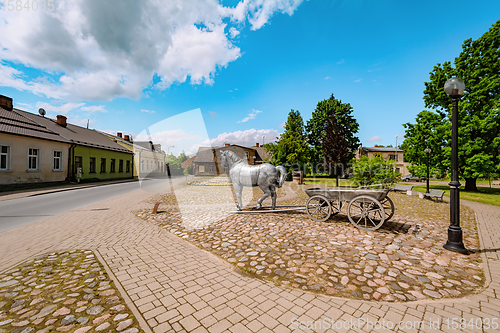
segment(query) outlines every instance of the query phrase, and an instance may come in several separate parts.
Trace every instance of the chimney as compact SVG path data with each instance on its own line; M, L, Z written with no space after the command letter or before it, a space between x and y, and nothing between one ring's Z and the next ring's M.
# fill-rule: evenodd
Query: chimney
M229 143L225 143L225 146L230 146L230 144Z
M261 145L258 143L256 143L256 147L259 147Z
M61 115L57 115L57 124L58 124L63 127L66 127L67 125L67 121L66 123L67 118L65 116Z
M121 132L117 132L117 136L120 138L122 138L122 133Z
M5 110L12 111L13 107L13 99L9 97L2 95L0 95L0 107L4 108Z
M124 138L125 140L130 142L129 135L124 135Z

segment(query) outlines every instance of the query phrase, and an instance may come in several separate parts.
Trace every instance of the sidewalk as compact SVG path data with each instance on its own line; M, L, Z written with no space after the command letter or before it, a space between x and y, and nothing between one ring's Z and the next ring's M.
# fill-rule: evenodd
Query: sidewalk
M394 323L424 321L424 328L421 332L452 332L452 319L481 320L500 318L500 245L500 207L462 201L476 212L481 242L484 253L485 273L488 287L482 293L465 298L401 303L359 301L323 296L279 287L240 274L222 260L145 221L140 220L131 214L130 209L152 208L142 202L152 194L140 190L125 195L46 219L26 226L0 233L0 271L38 254L73 249L93 249L100 254L147 323L146 331L166 332L291 332L298 327L298 321L304 322L327 319L358 322L359 317L374 322L384 320ZM370 329L365 331L381 332L386 331L415 332L419 330L406 328L388 330ZM430 330L428 325L431 319L435 324L440 318L441 329ZM466 330L472 332L483 332L479 328L467 326ZM318 329L297 331L325 331Z
M15 199L37 195L45 194L85 188L101 186L115 184L140 181L137 179L122 179L120 180L115 180L86 183L69 183L43 188L16 190L5 192L0 192L0 201ZM175 176L171 178L173 179L185 176ZM164 177L163 179L168 179L168 177ZM147 178L141 180L147 180Z
M138 181L138 179L123 179L121 180L115 180L98 182L86 183L68 183L61 185L57 185L48 187L40 188L29 189L8 191L9 192L0 192L0 201L22 198L31 196L64 191L106 185Z

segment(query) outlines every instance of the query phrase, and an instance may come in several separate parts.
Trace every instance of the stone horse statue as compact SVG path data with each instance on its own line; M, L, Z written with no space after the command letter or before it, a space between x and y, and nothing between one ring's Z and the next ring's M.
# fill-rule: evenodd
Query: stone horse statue
M276 187L282 187L286 178L287 173L285 168L281 166L276 167L268 163L257 165L249 165L233 151L225 150L220 151L221 163L223 167L228 166L229 170L229 176L237 197L237 210L240 211L243 207L241 198L243 187L254 187L258 186L265 194L257 201L257 209L261 208L261 204L267 197L271 196L272 200L272 208L274 211L276 204Z

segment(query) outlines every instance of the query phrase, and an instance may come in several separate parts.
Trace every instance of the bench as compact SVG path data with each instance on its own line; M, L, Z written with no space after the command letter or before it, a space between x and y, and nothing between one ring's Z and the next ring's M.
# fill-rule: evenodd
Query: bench
M404 192L411 191L413 187L413 185L403 185L397 184L393 186L395 187L391 189L394 191L402 191Z
M424 197L435 198L437 203L438 199L441 199L439 200L443 201L443 196L445 192L446 191L440 190L431 189L429 193L423 193Z

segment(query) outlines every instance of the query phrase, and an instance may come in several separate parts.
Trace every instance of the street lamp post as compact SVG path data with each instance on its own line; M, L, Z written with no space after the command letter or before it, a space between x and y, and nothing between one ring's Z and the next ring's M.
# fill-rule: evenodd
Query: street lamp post
M427 148L423 151L426 153L427 157L427 186L426 193L429 193L429 155L431 151L431 149L429 148Z
M265 135L262 136L263 140L262 146L264 146L264 143Z
M446 81L444 87L445 91L452 99L452 139L451 162L451 180L449 184L450 186L450 225L448 229L448 241L443 247L448 250L465 254L468 252L463 243L463 234L460 226L459 203L460 205L459 192L460 183L458 179L458 102L465 89L465 84L460 78L452 77Z

